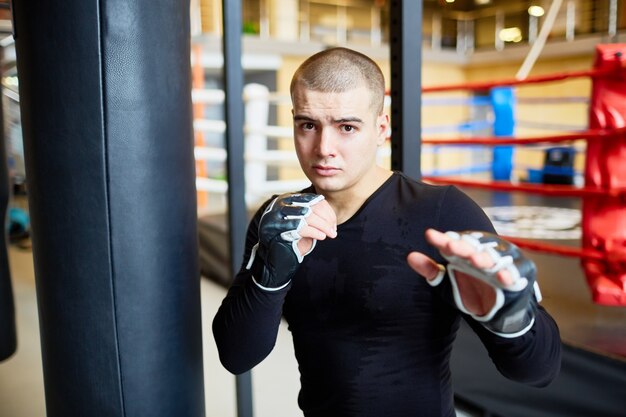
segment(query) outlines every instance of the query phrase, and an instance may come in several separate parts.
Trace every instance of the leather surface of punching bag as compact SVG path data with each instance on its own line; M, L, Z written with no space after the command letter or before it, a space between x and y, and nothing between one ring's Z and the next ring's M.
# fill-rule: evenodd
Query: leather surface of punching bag
M14 0L15 35L32 232L34 261L40 324L47 417L76 416L173 417L204 415L203 370L193 146L190 90L189 1L176 0L94 0L38 1Z

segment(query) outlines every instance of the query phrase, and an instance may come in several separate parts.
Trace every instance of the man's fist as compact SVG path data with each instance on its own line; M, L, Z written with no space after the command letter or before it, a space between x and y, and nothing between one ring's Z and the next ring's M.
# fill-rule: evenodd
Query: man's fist
M536 277L536 267L532 261L524 257L518 247L496 235L482 232L469 231L460 233L450 232L445 233L454 240L463 240L475 248L477 252L486 254L492 261L492 265L486 268L476 267L471 261L459 256L442 254L449 262L447 267L456 304L462 311L469 313L464 307L464 302L460 289L459 272L478 279L493 287L495 291L495 303L487 313L481 316L472 315L474 319L480 322L489 330L503 337L516 337L528 331L534 322L537 302L541 300ZM509 282L505 285L496 277L500 271L507 271L510 278Z
M441 233L430 229L426 235L428 242L434 245L448 262L447 269L448 282L442 286L444 297L449 297L460 310L470 315L490 331L504 337L517 337L527 332L533 326L537 305L541 297L535 278L536 268L532 261L524 257L521 251L516 246L493 234L474 231ZM444 281L446 269L424 255L414 251L408 258L409 264L419 273L425 276L431 286L440 286Z
M253 248L247 267L252 272L253 278L260 287L269 290L277 290L286 287L305 256L314 249L316 241L327 236L336 237L336 221L334 217L334 213L322 195L304 193L302 194L284 194L277 197L270 203L262 215L259 224L258 233L259 241ZM306 251L302 252L299 247L305 247ZM310 218L310 224L306 223Z

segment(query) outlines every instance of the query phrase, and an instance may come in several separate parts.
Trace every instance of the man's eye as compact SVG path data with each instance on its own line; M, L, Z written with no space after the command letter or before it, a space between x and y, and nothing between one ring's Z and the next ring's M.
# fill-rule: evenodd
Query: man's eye
M354 132L355 130L354 126L348 125L343 125L341 128L344 132L349 133Z
M302 129L305 130L313 130L315 126L314 125L313 123L305 123L302 125Z

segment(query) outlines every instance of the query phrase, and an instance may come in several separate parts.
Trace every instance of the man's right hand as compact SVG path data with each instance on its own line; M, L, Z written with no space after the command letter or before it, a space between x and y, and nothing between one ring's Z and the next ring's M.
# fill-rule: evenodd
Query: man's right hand
M322 195L303 193L301 194L284 194L277 197L269 204L260 219L258 232L259 242L253 247L247 269L251 270L255 283L262 288L268 290L276 290L286 287L305 256L314 249L316 241L336 237L336 217L334 212Z

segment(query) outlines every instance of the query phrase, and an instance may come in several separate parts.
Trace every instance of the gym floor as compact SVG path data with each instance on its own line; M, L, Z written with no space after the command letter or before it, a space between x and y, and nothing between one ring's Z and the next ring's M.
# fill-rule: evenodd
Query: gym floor
M626 329L623 325L626 321L626 309L598 306L591 303L585 280L576 259L554 257L549 255L532 253L532 257L538 265L544 304L556 319L561 329L563 339L570 344L613 356L626 357ZM18 328L18 350L16 354L0 364L0 417L45 417L45 405L32 251L28 246L22 247L11 245L9 252ZM288 417L302 415L296 403L299 386L298 371L287 326L283 324L274 350L267 359L253 370L254 406L255 416ZM225 288L207 279L201 279L201 293L203 322L206 417L236 417L235 378L223 368L219 362L211 331L211 321L225 293ZM506 198L505 203L516 205L565 206L576 207L565 199L552 199L541 197L536 201L525 196L521 201L514 195ZM499 203L493 194L466 190L482 207L493 206ZM577 245L578 241L555 241L551 243ZM458 417L469 417L471 412L458 410Z

